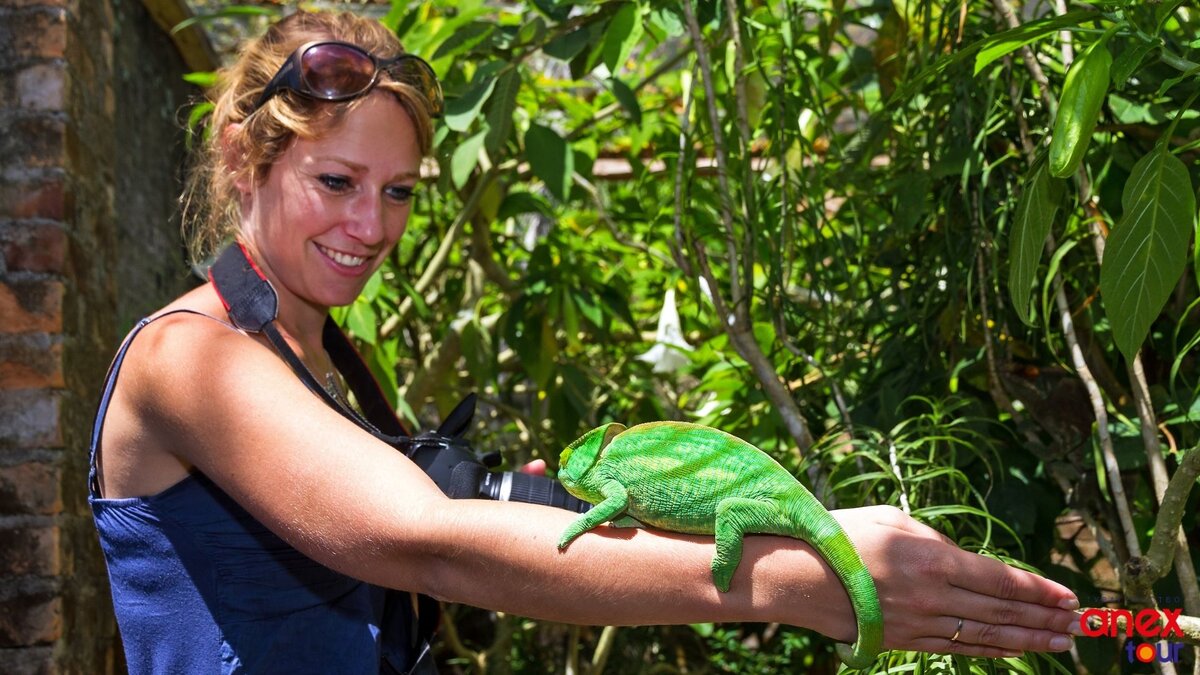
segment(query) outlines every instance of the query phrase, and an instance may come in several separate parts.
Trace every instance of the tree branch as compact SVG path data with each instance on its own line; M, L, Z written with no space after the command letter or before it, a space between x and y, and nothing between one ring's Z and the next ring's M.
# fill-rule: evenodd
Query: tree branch
M1177 539L1174 535L1179 532L1187 501L1200 473L1200 448L1193 448L1184 455L1163 494L1159 511L1156 518L1154 534L1145 558L1132 558L1126 566L1127 574L1140 585L1143 592L1151 596L1150 586L1167 574L1177 553Z
M615 641L615 637L618 630L616 626L605 626L602 631L592 658L590 675L601 675L612 651L612 647Z
M706 104L713 133L718 170L721 221L725 231L726 251L730 277L730 302L728 306L709 263L703 242L690 238L690 248L694 253L702 275L709 287L718 318L739 355L747 362L780 416L802 455L813 445L813 438L794 399L755 340L751 327L749 310L750 296L743 288L739 263L749 263L740 256L751 255L750 250L739 251L734 223L732 194L729 186L724 137L722 133L709 54L690 0L682 3L687 25L694 44L705 90Z

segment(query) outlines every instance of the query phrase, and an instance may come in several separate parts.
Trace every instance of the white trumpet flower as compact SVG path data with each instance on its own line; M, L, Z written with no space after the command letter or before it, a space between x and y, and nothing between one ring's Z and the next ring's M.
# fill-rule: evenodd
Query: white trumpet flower
M676 372L688 363L690 359L685 352L693 351L693 347L687 343L682 334L681 323L676 306L675 289L671 288L666 291L658 322L654 345L647 351L637 357L641 361L653 364L653 372L658 373Z

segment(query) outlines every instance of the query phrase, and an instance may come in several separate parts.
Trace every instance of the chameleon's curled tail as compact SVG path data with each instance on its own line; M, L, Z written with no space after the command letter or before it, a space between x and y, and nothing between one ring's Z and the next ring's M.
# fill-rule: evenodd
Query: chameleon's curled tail
M834 518L805 490L809 503L818 508L793 509L793 516L805 534L802 538L815 548L825 559L841 581L850 599L857 625L857 637L854 644L836 644L836 652L843 663L852 668L864 669L872 665L882 648L883 634L883 617L874 581L850 539ZM792 503L798 505L803 499Z
M873 579L844 531L840 531L826 540L833 545L827 547L814 544L827 560L842 582L849 596L855 615L858 633L854 644L837 644L835 649L842 662L851 668L864 669L871 665L882 648L883 628L882 613Z

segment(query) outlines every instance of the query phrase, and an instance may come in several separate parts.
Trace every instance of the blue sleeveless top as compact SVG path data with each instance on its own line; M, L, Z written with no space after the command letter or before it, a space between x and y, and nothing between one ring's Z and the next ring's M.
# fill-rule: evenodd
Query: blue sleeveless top
M140 321L125 340L110 368L94 424L90 448L89 500L108 568L115 610L130 673L361 673L402 672L409 661L417 661L414 672L433 672L428 643L417 640L410 602L398 602L384 590L334 571L304 556L265 527L198 470L173 486L153 496L118 499L101 498L95 462L105 415L128 346L144 326L170 312ZM381 634L388 633L386 653Z

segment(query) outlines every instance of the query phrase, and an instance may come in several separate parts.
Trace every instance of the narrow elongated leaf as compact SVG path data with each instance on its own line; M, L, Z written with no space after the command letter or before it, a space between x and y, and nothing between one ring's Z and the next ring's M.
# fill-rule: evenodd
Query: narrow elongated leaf
M1128 360L1133 359L1183 271L1186 261L1187 244L1193 230L1196 213L1196 200L1185 164L1160 145L1136 163L1121 195L1125 213L1108 238L1100 278L1101 292L1117 346Z
M521 78L518 70L514 68L506 71L498 78L487 115L487 119L489 128L486 139L486 147L490 157L498 159L500 149L505 146L513 127L513 114L515 110L517 96L521 83Z
M525 151L534 175L543 181L551 192L561 200L565 200L572 184L574 169L574 154L569 144L553 130L533 123L525 134Z
M610 72L615 75L628 59L632 50L641 38L644 31L638 5L632 2L624 5L617 12L609 26L605 39L603 54L604 61Z
M1043 248L1059 206L1059 194L1061 183L1050 176L1045 162L1039 162L1024 184L1023 192L1018 203L1009 243L1010 256L1009 291L1013 305L1021 320L1028 325L1032 325L1029 309L1030 292L1034 283Z
M635 124L640 126L642 121L642 112L636 94L629 86L619 79L614 77L610 81L610 86L615 97L621 106L628 112L631 119Z
M1064 28L1080 24L1094 17L1096 13L1090 10L1075 10L1059 16L1025 23L1020 26L989 37L977 43L979 49L975 62L974 75L978 74L993 62L1018 49L1039 39Z
M183 79L188 82L199 86L203 88L211 88L217 84L218 78L216 71L197 71L184 74Z

